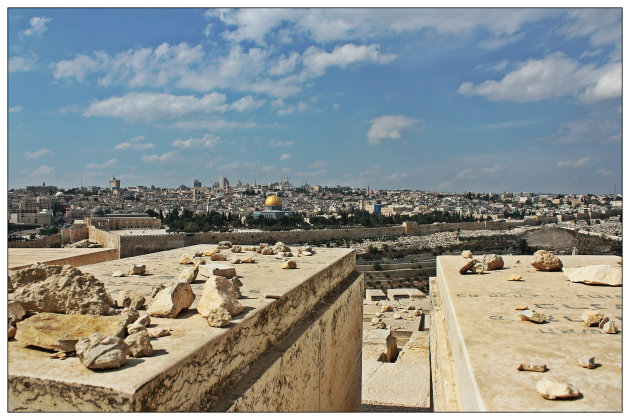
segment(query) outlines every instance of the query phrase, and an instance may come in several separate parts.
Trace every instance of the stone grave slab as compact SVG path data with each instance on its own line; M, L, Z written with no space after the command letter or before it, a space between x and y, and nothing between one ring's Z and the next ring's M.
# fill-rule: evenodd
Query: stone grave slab
M463 411L562 411L620 412L622 408L622 287L596 286L569 282L563 272L544 272L535 270L529 263L531 256L502 256L505 263L504 269L489 271L483 274L459 275L459 269L467 260L458 256L440 256L437 260L437 286L446 323L447 337L451 346L458 391L461 397ZM536 382L544 378L570 383L579 389L582 395L578 398L569 400L545 400L536 392ZM599 328L586 326L581 319L581 314L590 309L599 310L614 320L621 331L617 334L606 334ZM559 256L565 267L577 267L599 264L615 265L621 258L614 256ZM519 320L515 307L526 306L547 316L547 322L540 324ZM547 372L516 371L518 363L537 362L547 364ZM594 356L598 366L594 369L581 368L577 360L586 356ZM522 275L522 281L506 281L510 274Z

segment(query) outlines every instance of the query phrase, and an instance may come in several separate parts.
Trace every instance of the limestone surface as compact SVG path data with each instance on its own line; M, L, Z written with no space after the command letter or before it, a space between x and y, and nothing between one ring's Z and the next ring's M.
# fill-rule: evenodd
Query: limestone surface
M80 339L75 345L76 353L83 365L90 369L101 369L116 368L121 366L126 362L126 358L129 350L127 345L121 338L114 336L105 336L99 333L94 333L88 337Z
M51 350L68 352L73 350L78 340L94 333L123 337L129 322L127 315L111 316L79 315L73 315L49 313L40 313L32 316L19 323L16 338L24 347L29 345Z
M556 271L562 269L563 265L560 259L551 252L546 250L539 250L534 253L533 257L530 262L531 265L538 270L543 271Z
M169 329L163 328L159 328L161 329L155 329L150 331L149 334L151 338L156 338L156 339L160 337L171 335L171 331Z
M214 264L209 264L200 268L200 274L206 277L210 278L213 276L220 276L224 277L229 278L236 276L236 270L233 266L226 264L212 263Z
M574 268L566 268L563 270L569 281L577 283L581 283L593 285L622 286L622 272L620 268L616 268L603 264L601 265L593 265Z
M575 398L579 396L580 392L577 388L572 385L567 383L557 382L552 381L547 379L542 379L536 383L536 388L540 395L544 398L549 400L562 399Z
M212 309L222 307L228 311L233 316L242 312L243 306L238 301L238 294L230 281L224 277L220 276L214 276L207 280L203 289L201 298L197 306L197 312L204 317L208 317Z
M214 327L223 327L227 326L232 318L228 310L222 307L214 307L209 310L208 314L206 319L209 326Z
M129 350L129 354L134 357L138 357L153 356L153 348L150 342L150 337L145 327L137 332L130 335L124 339L124 343L128 346Z
M158 292L147 309L147 312L152 316L171 318L175 318L182 311L188 309L195 299L195 296L190 285L186 283L176 283L165 288Z
M42 281L24 285L15 290L13 299L22 303L26 310L72 314L83 314L106 315L113 314L112 299L106 291L103 283L94 278L92 274L84 274L79 270L70 266L64 266L60 273L54 274Z

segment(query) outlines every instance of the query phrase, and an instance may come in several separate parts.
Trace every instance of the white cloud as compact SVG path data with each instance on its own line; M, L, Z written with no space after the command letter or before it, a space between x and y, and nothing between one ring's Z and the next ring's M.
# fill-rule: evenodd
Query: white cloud
M248 95L241 98L230 105L230 108L236 110L240 112L247 110L255 109L260 107L265 104L265 100L256 100L252 95Z
M285 153L286 154L282 154L279 159L282 161L285 160L289 159L291 156L291 154Z
M148 92L142 93L132 92L120 97L113 97L91 103L83 114L85 117L99 116L123 118L128 121L135 122L139 121L146 122L177 118L194 113L207 114L213 112L222 112L226 110L225 95L215 92L207 94L200 98L192 96L178 96L170 94Z
M117 162L118 162L116 158L107 161L103 163L88 163L85 168L92 169L104 169L113 167L117 167Z
M176 152L174 151L170 151L165 153L160 155L161 154L148 155L142 156L142 160L147 163L155 163L162 164L166 162L171 161L176 157Z
M481 168L481 170L482 174L490 176L495 176L505 169L508 166L504 165L496 164L494 165L489 167L485 167Z
M135 142L140 141L145 139L146 138L142 135L137 135L139 136L136 136L130 139L131 142Z
M33 55L29 56L13 56L9 58L8 63L8 68L9 72L22 71L28 71L32 70L35 66L37 58Z
M297 52L293 51L288 57L284 56L280 57L276 63L269 70L269 74L276 76L283 75L293 72L293 71L300 60L300 56Z
M591 161L591 157L585 157L574 161L570 160L560 161L557 162L557 166L563 168L585 168L583 167L589 166L589 162Z
M586 117L581 119L561 123L556 133L547 137L541 139L555 142L568 144L575 143L600 142L605 143L621 142L621 121L612 115L601 115L598 113L594 113Z
M231 121L223 119L218 119L216 120L198 120L178 121L173 123L168 126L170 128L193 130L206 130L210 131L215 130L250 129L253 128L257 128L265 125L249 121Z
M371 62L381 64L386 64L394 60L397 56L394 54L386 54L379 52L380 45L376 44L370 45L361 45L348 44L341 46L337 46L329 53L316 47L310 47L304 52L303 61L305 67L308 73L317 76L322 75L328 67L335 66L343 68L354 63L364 62Z
M292 105L285 107L287 108L279 109L276 111L277 115L288 115L300 112L304 112L308 110L309 109L308 105L304 102L303 101L299 101L296 105Z
M85 78L87 74L103 68L109 62L109 58L107 54L101 51L97 51L93 53L94 58L84 54L80 54L71 60L65 60L52 64L53 76L55 79L70 78L74 78L81 83Z
M477 30L482 31L485 35L485 41L489 46L498 45L501 40L505 42L517 36L523 24L549 15L549 11L534 9L507 10L503 9L413 9L404 8L380 9L358 8L316 8L312 9L244 9L213 11L205 15L209 19L218 19L233 28L223 33L224 38L234 41L250 40L262 45L274 37L272 29L282 27L283 33L275 35L283 38L275 40L281 42L293 34L300 37L307 36L319 43L350 39L365 39L407 32L414 32L430 29L441 35L467 36Z
M203 137L199 138L190 138L183 140L178 139L173 142L173 146L184 149L199 148L212 148L220 143L220 138L214 135L206 133Z
M25 157L29 159L37 159L47 155L52 155L53 153L51 150L44 148L41 149L34 152L30 152L28 151L24 153Z
M7 110L10 112L20 112L24 109L23 106L19 105L18 105L11 107Z
M605 168L601 168L594 172L594 174L602 176L611 176L613 172Z
M569 39L580 37L588 37L591 44L595 46L599 46L612 43L620 43L622 38L621 9L612 8L606 9L602 8L598 9L592 8L587 9L574 9L567 12L567 23L559 29L559 33L564 35Z
M477 176L473 174L473 173L472 169L464 169L457 173L456 177L454 178L459 179L476 178Z
M50 176L55 174L56 173L55 168L47 165L43 165L38 168L30 173L31 176L34 177Z
M612 63L596 69L592 64L582 65L578 62L559 53L553 53L540 60L532 59L517 65L515 70L507 74L500 80L488 80L476 85L470 82L463 83L459 88L458 92L465 95L483 96L492 101L532 102L552 98L566 96L574 96L583 102L593 102L601 100L621 98L621 63Z
M272 147L287 147L291 146L295 143L293 140L283 141L275 140L270 143L271 148Z
M47 23L51 21L51 19L46 17L34 17L29 20L30 27L27 29L21 32L22 35L27 36L40 35L47 31Z
M368 144L375 145L380 144L383 139L400 139L405 131L418 131L422 128L417 127L423 121L401 115L387 115L376 118L370 121L372 124L367 134L368 140Z
M328 166L327 162L323 161L317 161L309 164L308 166L312 168L324 168Z
M114 147L117 150L147 150L152 148L156 146L152 143L138 143L124 142L120 144L119 144Z

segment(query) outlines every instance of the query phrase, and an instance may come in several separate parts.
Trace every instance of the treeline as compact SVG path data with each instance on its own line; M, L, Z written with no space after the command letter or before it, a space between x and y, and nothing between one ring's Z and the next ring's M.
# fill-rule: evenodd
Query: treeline
M430 213L407 216L396 215L386 216L356 209L350 212L342 211L338 213L339 217L326 217L322 214L309 217L308 223L302 213L297 213L276 218L269 218L248 216L243 222L239 216L228 213L221 213L214 211L206 213L194 213L186 209L181 212L176 208L163 216L151 210L146 210L149 215L160 219L162 223L168 225L169 231L182 232L194 232L225 231L235 228L247 228L274 231L297 229L329 229L355 227L378 227L398 225L405 221L414 221L420 224L429 224L437 222L451 223L475 221L472 217L462 217L445 212L435 211Z

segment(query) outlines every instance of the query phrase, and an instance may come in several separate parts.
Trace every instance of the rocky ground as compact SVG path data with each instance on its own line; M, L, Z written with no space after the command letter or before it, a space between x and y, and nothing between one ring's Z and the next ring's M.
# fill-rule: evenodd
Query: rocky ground
M442 232L429 235L417 236L404 236L389 240L368 239L360 243L351 243L349 246L357 250L357 254L366 253L369 246L371 245L381 249L385 243L389 247L405 248L412 247L434 249L440 247L447 249L464 243L458 238L486 238L499 237L507 235L519 235L527 231L532 230L539 229L541 226L521 226L507 230L463 230L459 232ZM574 230L588 230L592 232L603 233L610 235L618 236L622 236L622 224L617 217L611 219L592 221L590 226L584 221L561 222L557 226ZM548 226L556 226L554 223Z

